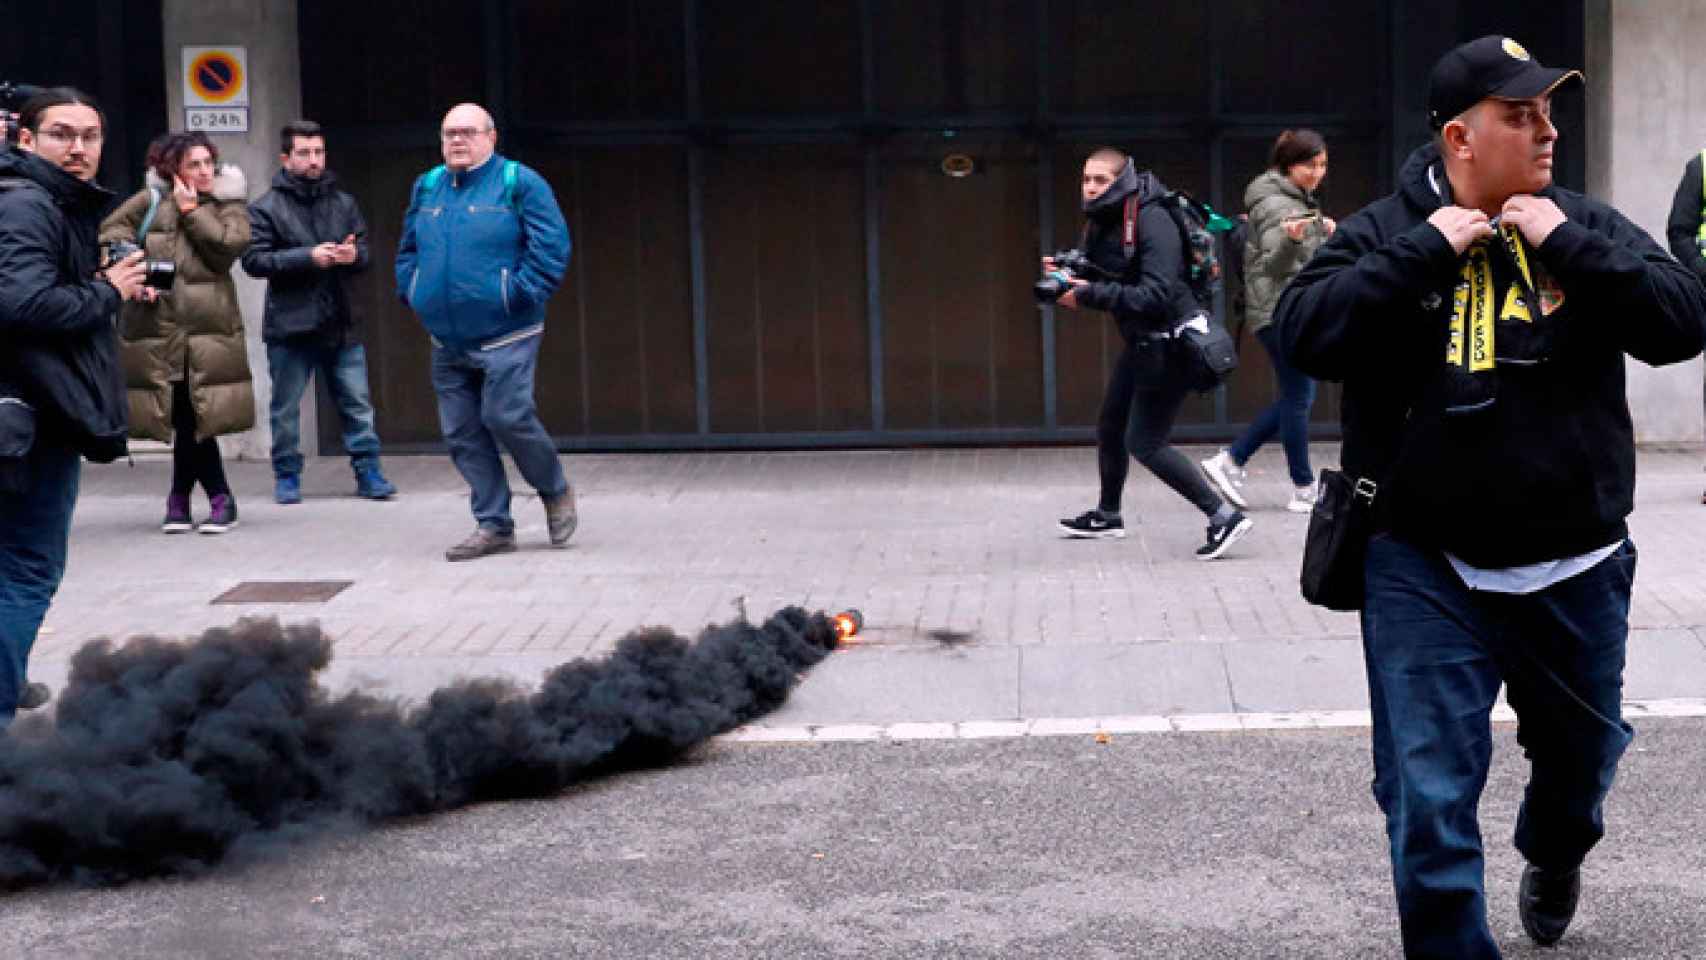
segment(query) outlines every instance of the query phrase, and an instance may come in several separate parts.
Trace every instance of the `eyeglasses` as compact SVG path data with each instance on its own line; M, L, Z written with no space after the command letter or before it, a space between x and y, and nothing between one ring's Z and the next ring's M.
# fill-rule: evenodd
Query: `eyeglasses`
M489 132L490 128L477 129L469 127L441 129L441 139L446 142L458 140L470 141L483 134Z
M65 127L51 127L40 131L39 136L43 139L54 142L62 146L68 147L79 141L86 147L98 147L103 139L103 131L99 128L92 128L80 131Z

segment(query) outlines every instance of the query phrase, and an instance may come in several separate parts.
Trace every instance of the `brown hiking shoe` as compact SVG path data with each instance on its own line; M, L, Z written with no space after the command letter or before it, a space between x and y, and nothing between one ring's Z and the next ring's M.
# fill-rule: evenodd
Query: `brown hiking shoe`
M578 526L578 516L574 491L571 484L559 497L541 497L545 510L549 537L551 544L559 547L565 545Z
M45 684L37 682L29 682L21 689L16 706L18 710L33 710L46 704L51 698L51 689Z
M494 554L514 552L517 547L513 534L504 534L482 527L477 527L474 533L463 541L447 550L445 554L446 559L453 562L471 560Z

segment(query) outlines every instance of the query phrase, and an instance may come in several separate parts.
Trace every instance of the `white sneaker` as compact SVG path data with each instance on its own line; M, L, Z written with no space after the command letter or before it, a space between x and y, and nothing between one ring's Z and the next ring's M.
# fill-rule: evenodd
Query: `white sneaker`
M1242 509L1248 508L1248 503L1241 491L1245 481L1245 470L1234 463L1228 451L1222 448L1215 456L1199 462L1204 474L1235 507Z
M1311 513L1319 495L1315 484L1310 485L1297 487L1294 491L1293 496L1286 506L1288 510L1295 513Z

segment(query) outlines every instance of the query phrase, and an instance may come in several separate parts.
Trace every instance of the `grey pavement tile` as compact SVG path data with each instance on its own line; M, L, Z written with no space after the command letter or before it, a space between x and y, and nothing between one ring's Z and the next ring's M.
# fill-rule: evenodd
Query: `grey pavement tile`
M226 466L244 511L244 525L226 537L165 537L156 530L170 460L144 453L134 467L86 469L67 576L36 649L36 664L64 663L88 638L149 633L183 638L250 612L321 621L336 635L338 656L402 665L412 658L597 655L642 623L688 632L735 615L737 597L755 619L786 603L863 610L870 626L866 665L815 674L800 695L825 687L823 704L849 707L880 699L902 720L939 708L942 686L935 682L859 691L854 678L888 684L883 663L957 664L955 703L988 719L1027 715L1232 709L1228 685L1267 709L1283 709L1289 682L1300 708L1319 692L1298 650L1355 640L1358 618L1309 606L1297 595L1297 565L1307 519L1283 512L1284 458L1267 448L1250 464L1258 495L1257 531L1226 559L1205 565L1190 556L1202 537L1202 517L1139 469L1127 484L1128 539L1088 542L1059 537L1053 520L1082 510L1094 492L1095 452L1080 446L1063 448L757 453L579 454L563 458L580 495L584 525L567 551L545 549L537 499L513 474L522 551L465 564L445 563L441 552L469 530L465 487L444 456L390 457L386 464L404 495L385 505L354 499L342 458L321 458L308 465L308 503L288 508L271 504L268 464L233 461ZM1706 579L1696 573L1706 528L1698 449L1642 451L1633 534L1642 552L1631 623L1639 629L1631 647L1630 689L1690 691L1696 656L1706 653ZM259 579L352 579L355 585L327 604L213 608L207 601L240 581ZM929 635L938 628L975 634L971 664L945 659ZM1005 685L993 679L997 657L1018 657ZM1337 461L1336 447L1325 443L1314 451L1323 466ZM1078 664L1109 656L1099 671Z
M1224 660L1217 645L1176 643L1132 646L1078 644L1025 648L1019 676L1023 717L1067 717L1229 712L1233 709Z
M1238 712L1280 712L1322 710L1359 710L1368 708L1367 689L1361 643L1353 638L1334 640L1308 640L1285 644L1242 642L1228 644L1221 648L1230 678L1233 701Z
M812 670L809 681L799 686L780 710L766 718L766 724L873 723L1011 719L1019 717L1018 673L1020 652L1012 647L904 648L866 644L839 651Z
M1692 630L1641 630L1632 632L1628 642L1624 680L1624 698L1633 700L1706 697L1706 648L1702 647L1699 637Z

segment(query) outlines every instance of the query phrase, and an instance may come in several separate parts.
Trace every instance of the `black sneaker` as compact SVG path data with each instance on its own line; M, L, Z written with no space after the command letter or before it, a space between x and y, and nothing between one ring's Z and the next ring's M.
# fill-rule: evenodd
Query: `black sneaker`
M1108 517L1098 509L1091 509L1073 518L1063 518L1058 521L1058 526L1068 537L1079 538L1125 538L1125 532L1122 519Z
M1199 560L1211 560L1219 558L1236 542L1248 533L1253 527L1253 522L1240 512L1235 512L1222 524L1210 523L1207 528L1207 542L1195 552Z
M1519 915L1524 930L1534 942L1542 946L1553 945L1562 938L1576 911L1580 893L1580 868L1563 871L1544 871L1530 864L1525 866L1519 886Z

